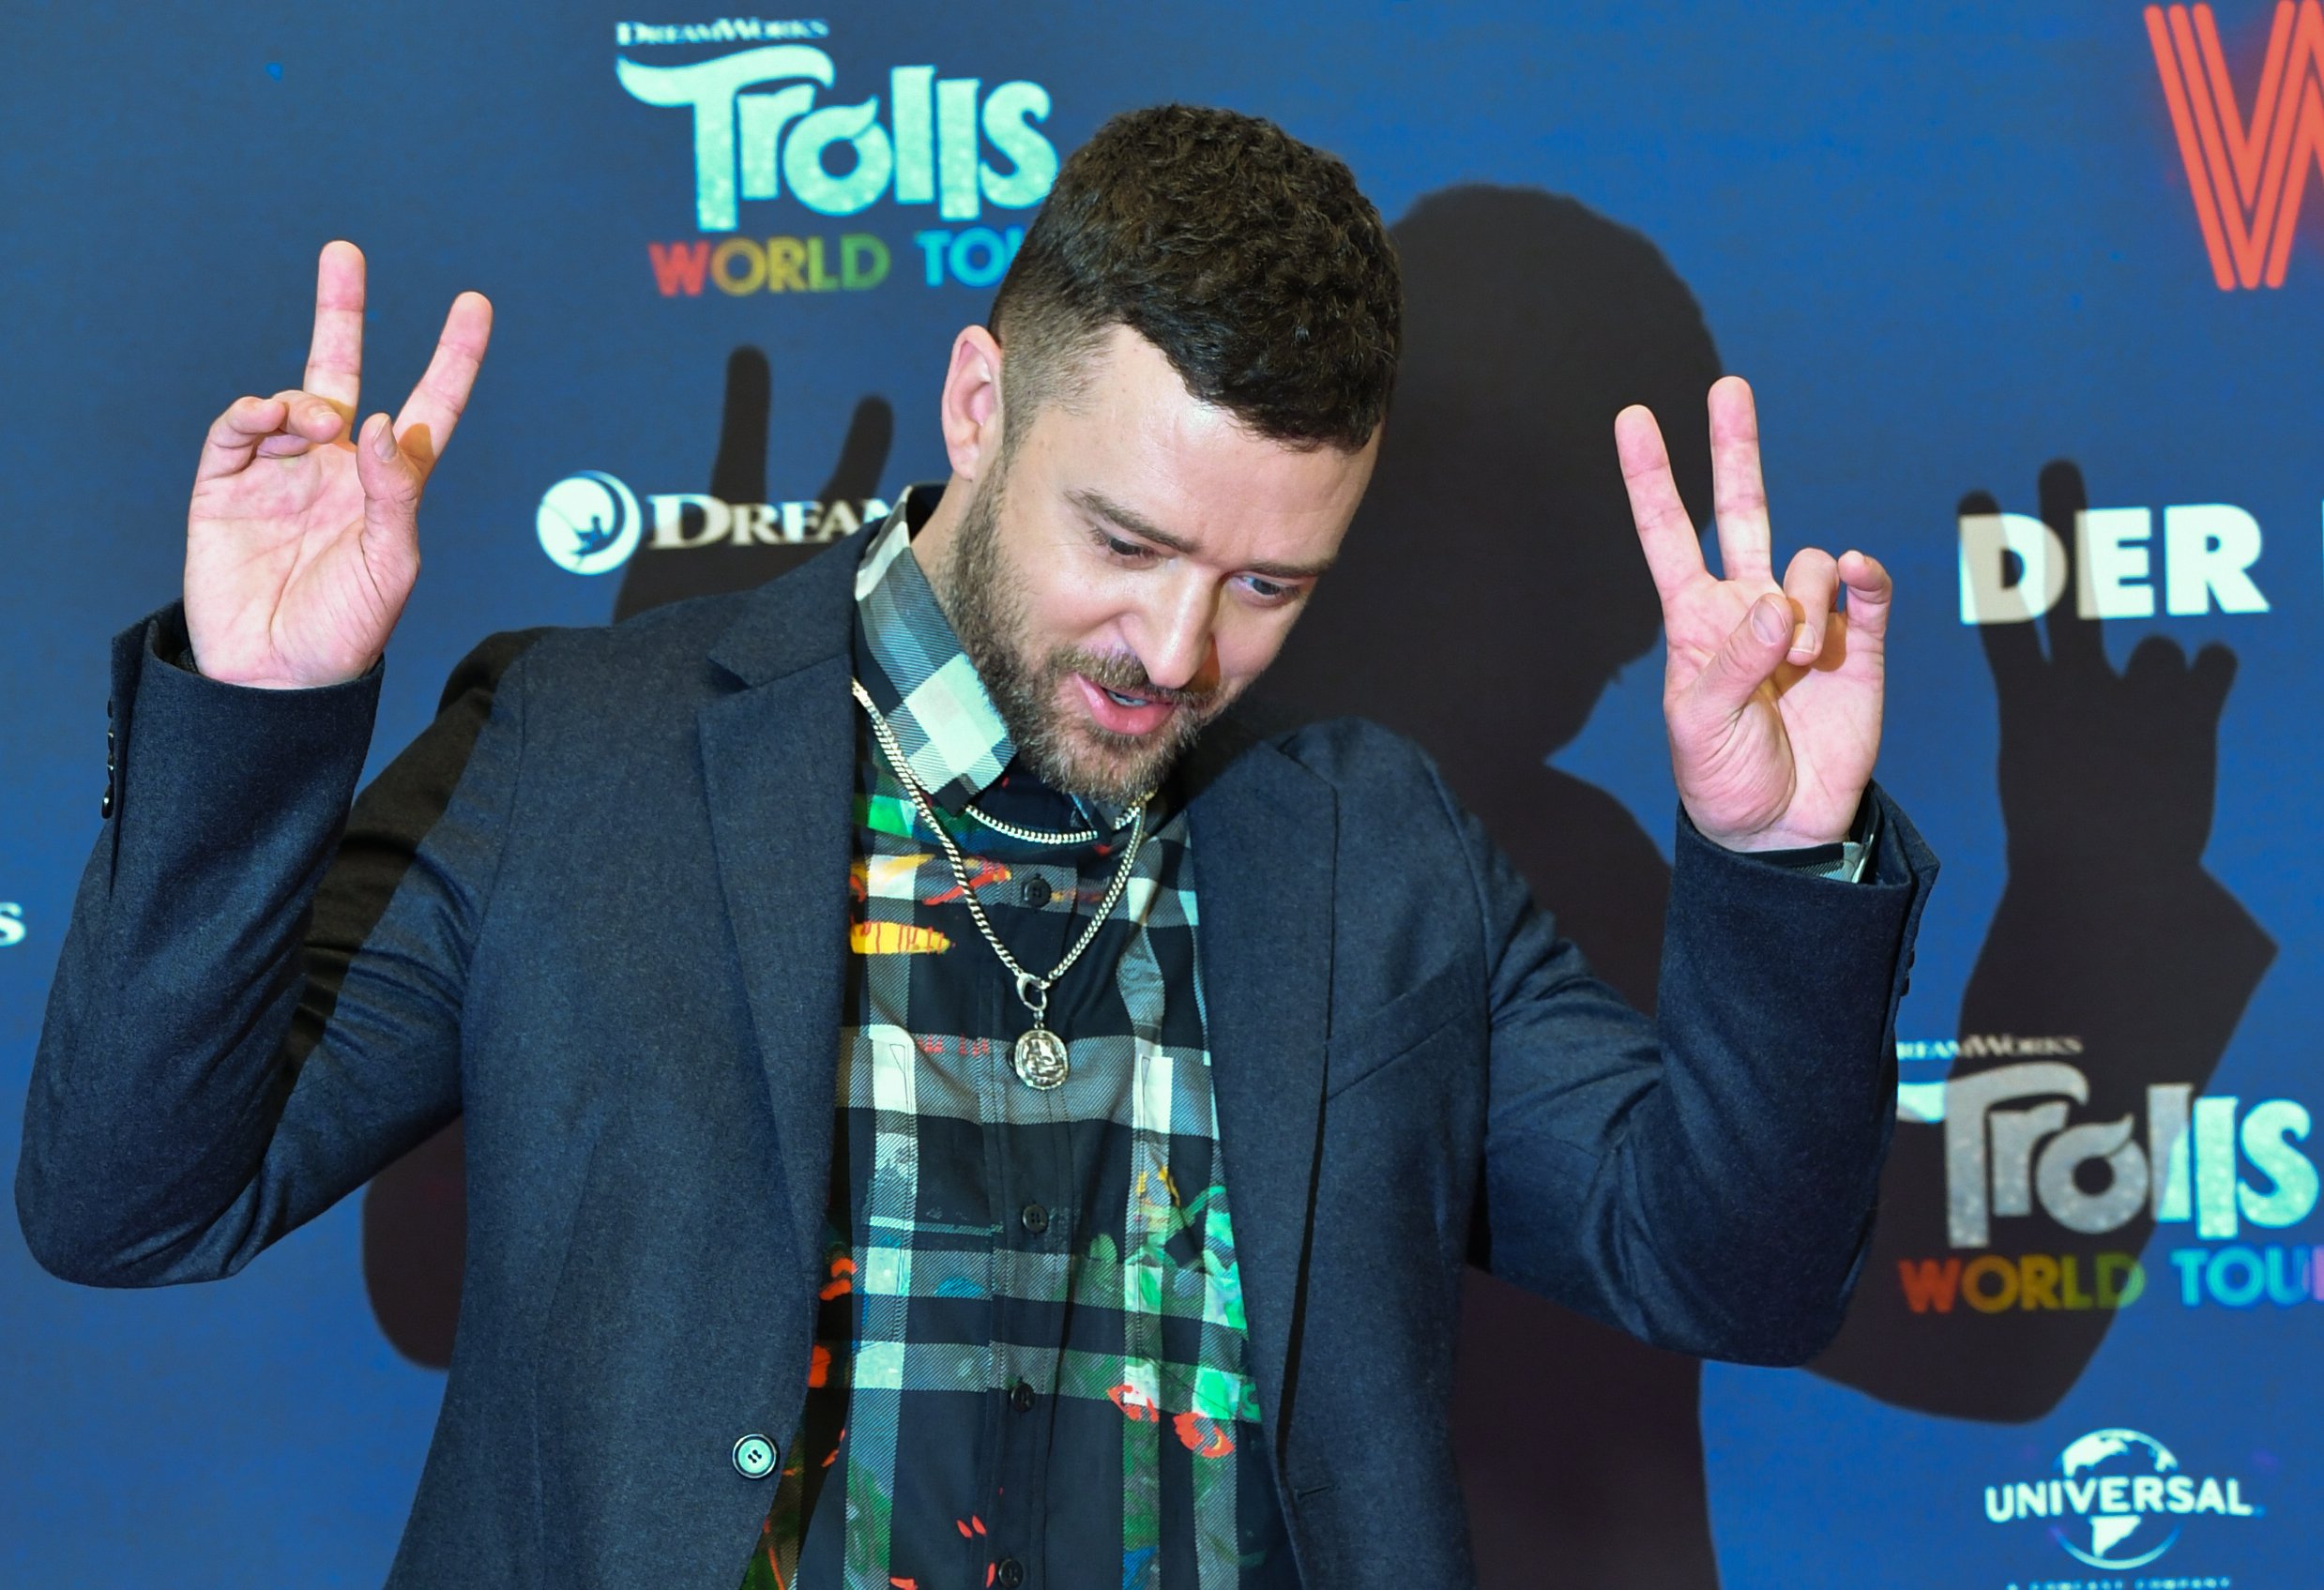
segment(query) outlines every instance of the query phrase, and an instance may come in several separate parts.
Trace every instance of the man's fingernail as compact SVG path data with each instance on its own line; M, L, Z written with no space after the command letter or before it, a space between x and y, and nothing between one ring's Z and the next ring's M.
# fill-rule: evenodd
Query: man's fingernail
M1788 614L1779 611L1779 604L1771 598L1763 598L1752 608L1751 620L1754 633L1763 643L1771 644L1784 638L1789 628Z
M383 461L395 457L396 446L391 421L383 417L372 444L375 455Z
M1813 655L1815 649L1810 631L1806 624L1802 623L1798 626L1793 638L1790 650L1795 654Z

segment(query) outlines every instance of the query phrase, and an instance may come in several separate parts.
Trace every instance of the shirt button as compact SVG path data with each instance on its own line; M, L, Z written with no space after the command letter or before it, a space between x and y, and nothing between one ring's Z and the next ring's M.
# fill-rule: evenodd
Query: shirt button
M1043 908L1051 900L1053 890L1045 878L1036 876L1026 881L1023 887L1023 901L1026 906L1036 909Z
M1023 1584L1025 1575L1025 1567L1016 1558L1003 1558L996 1568L996 1582L1005 1590L1015 1590Z
M1049 1224L1049 1212L1040 1204L1027 1204L1021 1211L1021 1224L1026 1232L1037 1236L1045 1233Z
M774 1449L767 1438L753 1432L739 1439L733 1449L733 1463L737 1473L746 1478L754 1480L764 1477L773 1470L775 1457Z
M1017 1414L1030 1413L1035 1403L1037 1394L1028 1383L1020 1380L1010 1394L1010 1406Z

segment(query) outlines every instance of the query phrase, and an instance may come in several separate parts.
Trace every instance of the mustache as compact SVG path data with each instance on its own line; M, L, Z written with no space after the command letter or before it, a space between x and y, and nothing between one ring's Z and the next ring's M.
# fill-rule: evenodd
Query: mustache
M1217 688L1204 690L1174 689L1156 686L1134 657L1122 654L1104 655L1069 650L1057 659L1060 669L1080 674L1093 683L1120 693L1136 695L1148 700L1200 711L1219 700L1223 692Z

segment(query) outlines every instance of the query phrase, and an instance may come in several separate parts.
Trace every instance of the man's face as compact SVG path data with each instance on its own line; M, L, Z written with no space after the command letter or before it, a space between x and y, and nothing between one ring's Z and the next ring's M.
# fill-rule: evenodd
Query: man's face
M1034 771L1057 789L1118 804L1152 789L1204 726L1269 666L1322 570L1332 561L1370 477L1379 439L1352 454L1328 446L1303 450L1248 432L1229 413L1194 399L1157 348L1120 326L1092 357L1082 391L1071 402L1044 404L1010 455L981 478L961 520L941 582L949 618Z

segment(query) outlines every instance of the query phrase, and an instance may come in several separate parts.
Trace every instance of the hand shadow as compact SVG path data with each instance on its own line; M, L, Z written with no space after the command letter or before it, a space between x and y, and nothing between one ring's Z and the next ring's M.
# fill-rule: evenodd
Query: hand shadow
M1356 525L1263 690L1305 716L1357 712L1407 734L1426 748L1601 975L1641 1009L1652 1011L1670 872L1661 852L1621 804L1545 762L1583 729L1605 687L1660 637L1660 605L1636 538L1613 443L1613 416L1629 401L1648 402L1665 427L1683 499L1699 525L1709 523L1709 472L1705 394L1722 368L1695 299L1648 240L1568 199L1534 189L1464 187L1426 195L1393 230L1405 276L1405 345L1377 472ZM1482 1586L1507 1590L1542 1584L1686 1590L1716 1585L1698 1427L1698 1361L1654 1348L1471 1268L1465 1293L1452 1431Z
M1999 704L1998 787L2007 840L2009 880L1963 997L1953 1082L2035 1058L2072 1066L2088 1080L2087 1104L2052 1093L2008 1099L2012 1112L2056 1100L2073 1124L2132 1120L2134 1141L2146 1144L2149 1085L2181 1083L2202 1093L2276 946L2202 864L2215 806L2218 723L2237 669L2233 653L2214 643L2189 663L2180 646L2160 635L2142 639L2119 674L2105 658L2100 623L2079 616L2070 570L2066 593L2046 617L2048 657L2032 622L1987 624L1980 631ZM2069 1230L2040 1208L2011 1216L1992 1187L1948 1189L1944 1125L1900 1116L1870 1254L1843 1333L1813 1369L1903 1408L1991 1422L2029 1422L2055 1408L2097 1353L2116 1312L2099 1305L2098 1254L2140 1255L2154 1229L2149 1198L2125 1224L2089 1234ZM1957 1296L1950 1310L1913 1311L1899 1265L1972 1260L1981 1252L2073 1258L2074 1280L1987 1315ZM2058 461L2039 477L2040 515L2071 552L2087 494L2078 468ZM1949 1247L1947 1201L1952 1190L1983 1191L1993 1207L1985 1248ZM1996 1037L2078 1039L2078 1052L2011 1053ZM2085 1163L2074 1180L2082 1194L2104 1194L2111 1179L2102 1164ZM1990 494L1965 497L1962 515L1997 512Z
M465 1198L463 1128L458 1119L381 1171L368 1187L362 1207L363 1270L374 1316L395 1350L420 1365L441 1369L450 1364L464 1260ZM665 550L648 538L626 565L613 614L615 622L671 601L752 588L796 567L823 549L822 540L774 544L758 541ZM727 363L719 444L706 492L728 504L766 504L771 385L768 361L761 350L737 347ZM893 414L885 397L860 398L829 477L814 500L825 506L823 525L853 529L857 506L876 494L893 440ZM491 654L503 668L523 649L521 644ZM494 678L467 677L462 688L490 692Z

